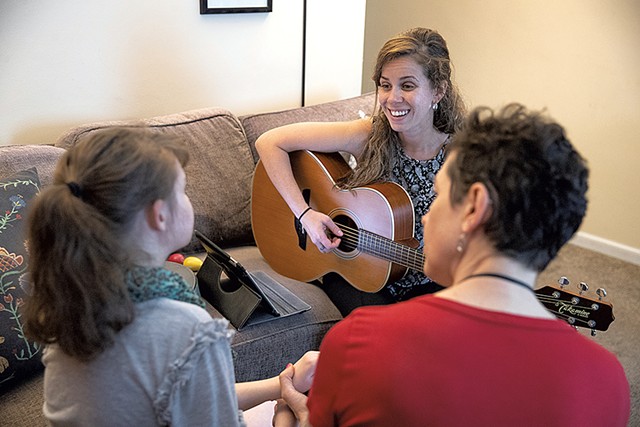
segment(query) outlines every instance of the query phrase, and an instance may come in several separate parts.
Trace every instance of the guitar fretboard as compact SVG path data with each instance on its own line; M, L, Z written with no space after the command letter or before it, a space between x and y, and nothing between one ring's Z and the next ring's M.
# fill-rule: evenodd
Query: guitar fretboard
M344 233L342 237L343 247L349 250L353 250L357 249L380 258L418 271L422 271L424 263L424 255L421 251L399 243L387 238L366 230L360 230L339 224L339 226Z

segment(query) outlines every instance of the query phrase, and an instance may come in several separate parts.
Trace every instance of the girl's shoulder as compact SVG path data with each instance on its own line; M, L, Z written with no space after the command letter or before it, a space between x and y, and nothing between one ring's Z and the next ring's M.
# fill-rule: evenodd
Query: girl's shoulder
M134 323L136 328L149 331L155 329L159 333L167 334L175 336L189 336L199 329L209 331L214 335L219 334L226 337L227 329L229 324L227 320L222 318L212 318L210 314L204 309L196 305L166 298L157 298L142 303L136 304L136 317Z

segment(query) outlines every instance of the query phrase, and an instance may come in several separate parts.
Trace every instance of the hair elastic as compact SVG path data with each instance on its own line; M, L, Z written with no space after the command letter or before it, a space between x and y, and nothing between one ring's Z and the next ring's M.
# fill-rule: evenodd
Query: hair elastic
M66 184L73 196L82 199L83 193L83 191L81 187L78 183L72 181L67 183Z

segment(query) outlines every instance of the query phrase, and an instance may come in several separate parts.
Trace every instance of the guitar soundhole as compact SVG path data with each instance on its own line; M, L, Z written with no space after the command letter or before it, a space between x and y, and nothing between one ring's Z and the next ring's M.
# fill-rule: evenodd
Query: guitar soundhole
M349 216L345 215L338 215L331 219L340 227L343 232L343 237L342 237L340 245L338 246L338 250L347 253L357 250L358 246L358 226Z

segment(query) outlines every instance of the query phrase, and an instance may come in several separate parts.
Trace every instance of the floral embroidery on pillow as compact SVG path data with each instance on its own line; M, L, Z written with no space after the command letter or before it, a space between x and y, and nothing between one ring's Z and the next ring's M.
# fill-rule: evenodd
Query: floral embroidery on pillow
M40 185L36 169L32 168L15 174L8 178L0 179L0 393L7 387L16 384L22 377L42 369L40 360L41 348L39 344L28 340L24 335L21 308L28 297L29 282L28 265L28 248L25 240L26 212L31 201L39 191Z

